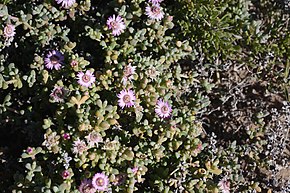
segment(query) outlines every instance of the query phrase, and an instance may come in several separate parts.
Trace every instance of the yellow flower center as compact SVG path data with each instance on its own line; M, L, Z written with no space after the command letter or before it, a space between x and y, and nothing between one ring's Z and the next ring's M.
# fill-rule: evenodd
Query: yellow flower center
M104 186L105 182L103 178L97 178L96 183L98 186Z

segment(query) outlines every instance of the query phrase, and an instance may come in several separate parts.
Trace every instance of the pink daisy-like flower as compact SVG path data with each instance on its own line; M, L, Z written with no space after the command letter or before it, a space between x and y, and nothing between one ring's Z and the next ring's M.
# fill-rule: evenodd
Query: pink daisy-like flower
M129 107L134 106L134 100L136 100L136 98L134 92L135 91L129 90L131 89L127 90L125 89L121 91L117 96L119 98L118 103L118 105L123 109L125 107Z
M157 103L157 107L156 105L155 111L158 116L162 118L166 118L170 116L172 111L172 109L169 104L168 102L164 102L163 100L158 100Z
M86 73L80 72L77 74L78 83L82 86L89 87L94 83L96 79L92 72L89 70L87 70Z
M125 28L126 28L126 26L124 22L122 17L113 15L114 16L109 17L107 21L107 24L108 28L112 30L112 34L115 36L117 36L124 32Z
M219 181L218 185L220 189L222 192L223 193L230 193L230 182L226 180L228 179L224 178L223 179Z
M88 147L87 147L86 143L78 138L75 142L74 140L73 146L73 150L72 148L73 153L81 155L82 154L86 151L87 151Z
M95 189L99 191L106 191L108 187L109 183L109 179L105 174L101 173L96 173L93 178L92 180L92 184Z
M45 66L49 69L53 69L53 68L57 70L59 70L61 67L61 65L64 59L64 57L62 53L56 50L52 50L54 51L51 51L47 54L45 60L44 58Z
M149 0L149 2L151 2L153 4L159 4L164 0Z
M122 80L120 81L124 83L122 84L126 84L128 80L129 80L129 81L133 79L133 75L135 74L136 66L131 66L131 64L130 64L126 66L125 67L123 73L124 74Z
M60 86L55 86L50 95L50 97L52 97L55 102L64 102L64 99L68 93L68 91L64 88Z
M151 5L147 5L146 10L145 8L146 14L150 19L157 20L161 20L164 16L164 11L163 13L162 9L159 4L152 4L154 5L149 6Z
M10 38L14 37L15 33L16 34L15 30L15 26L11 24L7 24L4 28L4 29L3 33L5 38Z
M56 0L57 4L61 4L62 6L63 7L67 9L71 7L76 1L74 0Z
M81 193L95 193L96 191L97 190L93 187L92 182L92 180L87 179L83 179L85 180L82 180L80 185L78 189Z

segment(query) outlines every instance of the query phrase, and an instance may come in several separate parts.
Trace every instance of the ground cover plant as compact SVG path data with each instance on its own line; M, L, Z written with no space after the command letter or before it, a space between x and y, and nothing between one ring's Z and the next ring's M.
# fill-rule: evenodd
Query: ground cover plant
M140 192L144 193L165 192L290 192L290 162L289 130L290 126L289 71L290 66L289 55L290 38L289 27L290 2L286 0L277 1L235 0L130 0L76 0L18 1L2 0L0 6L0 51L0 130L0 187L3 192L88 192Z

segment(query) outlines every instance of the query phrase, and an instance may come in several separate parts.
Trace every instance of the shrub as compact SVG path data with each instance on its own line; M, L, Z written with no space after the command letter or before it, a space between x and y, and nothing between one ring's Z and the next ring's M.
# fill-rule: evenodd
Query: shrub
M195 72L182 72L177 62L185 57L195 56L187 41L181 42L172 34L173 22L164 7L163 14L156 19L146 16L145 9L153 4L142 1L133 1L129 3L112 1L107 3L99 2L82 1L73 5L68 9L64 9L55 2L12 5L13 17L7 13L7 6L2 6L3 16L2 20L16 29L15 34L6 42L2 43L3 53L2 93L7 95L2 110L2 117L10 117L13 112L20 116L16 122L10 120L4 125L25 133L38 145L28 147L22 155L21 161L25 166L25 173L19 172L14 176L16 182L12 189L16 192L76 192L82 181L92 179L96 188L97 184L106 186L106 179L92 178L99 173L109 178L108 190L112 189L116 192L132 192L138 190L142 192L167 191L173 190L177 187L192 190L197 184L204 189L209 188L198 179L202 176L206 178L213 175L202 163L196 169L195 158L202 149L199 137L202 131L202 126L195 118L195 113L205 106L203 96L193 94L192 90L196 84ZM185 165L190 171L186 174L182 172ZM106 19L113 15L110 21Z

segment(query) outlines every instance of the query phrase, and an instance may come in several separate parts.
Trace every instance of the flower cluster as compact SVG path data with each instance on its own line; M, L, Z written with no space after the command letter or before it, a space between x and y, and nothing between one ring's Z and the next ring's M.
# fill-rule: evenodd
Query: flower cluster
M44 60L44 61L46 68L51 69L60 70L64 61L64 55L60 52L56 50L51 50L46 56ZM85 73L81 71L77 74L78 83L82 86L87 87L91 87L95 81L96 79L92 71L88 70L87 69ZM50 96L57 102L63 102L64 97L65 97L68 92L67 90L62 87L58 86L54 86L56 87L52 90L52 92ZM73 60L71 63L72 68L73 67L76 65L77 65L77 61Z
M152 3L151 5L148 4L145 9L145 13L150 19L159 21L160 20L164 17L164 13L162 8L160 5L160 3L164 0L150 0L148 1ZM118 16L115 15L111 16L107 19L107 26L112 32L113 36L118 36L122 33L123 33L126 27L124 20L121 16L117 15Z
M135 138L155 135L168 129L174 120L169 119L173 111L170 100L172 88L166 85L168 80L174 81L174 77L167 76L167 66L171 61L166 64L159 61L158 50L156 50L156 57L144 57L145 61L136 61L135 56L143 58L137 44L130 54L125 53L129 49L121 42L126 38L139 41L140 45L147 41L145 37L156 32L151 25L137 31L142 35L134 34L130 16L118 11L120 15L115 14L107 18L105 29L94 29L105 24L98 23L93 26L89 22L85 28L89 33L87 37L83 34L79 34L80 40L73 36L73 22L79 23L75 19L87 20L78 15L85 15L87 9L96 9L95 3L90 4L86 1L64 0L55 0L52 5L34 8L35 19L43 12L57 12L48 16L49 22L54 18L48 29L42 33L46 37L37 37L41 40L44 39L41 49L37 47L38 52L49 45L54 47L43 53L43 59L36 54L31 66L39 71L34 77L34 70L23 79L29 83L41 80L42 91L40 95L54 104L49 110L39 117L43 118L44 140L41 151L34 148L28 148L25 156L35 159L42 157L35 154L40 152L46 154L45 161L37 163L36 172L42 168L51 170L53 177L46 177L50 181L55 191L68 192L78 191L82 193L88 193L110 191L112 186L119 188L118 192L122 192L128 186L133 187L135 183L142 183L150 165L142 160L159 161L166 156L168 150L161 147L162 139L160 139L160 147L149 147L152 143L145 145L144 149L149 148L151 152L147 155L141 150L136 150L139 142L135 146L130 144ZM159 5L163 0L150 0L132 15L148 16L151 24L161 20L164 16L163 8ZM7 39L15 36L15 26L7 24L4 35ZM89 38L99 41L95 48L81 43L82 39ZM163 44L170 49L176 45L167 39ZM170 131L165 139L171 142L176 133ZM160 43L155 40L159 39L152 34L152 50L155 45ZM125 123L133 113L132 120L135 118L133 112L136 116L136 123ZM123 38L115 37L123 34L127 27L130 32ZM154 124L154 122L167 119L166 124ZM160 29L160 35L170 28L165 27ZM55 10L55 4L67 10ZM142 129L142 115L147 122ZM85 16L89 20L94 17L89 13ZM152 129L160 126L153 135ZM23 25L29 29L31 22ZM164 81L157 78L164 74ZM27 180L24 185L35 182ZM62 34L58 31L70 29ZM65 24L66 18L72 23ZM171 53L175 57L179 57L177 53ZM35 167L26 166L33 171ZM56 42L60 36L62 41ZM124 48L123 56L120 49ZM79 187L72 187L75 183ZM185 53L180 49L181 55ZM128 139L128 144L123 143ZM53 178L56 173L58 178ZM103 51L99 47L103 45ZM106 61L102 61L104 55ZM139 83L144 81L143 86ZM103 35L106 31L108 35ZM85 50L81 50L84 45ZM100 56L95 51L100 52ZM100 67L96 63L100 62ZM66 32L70 34L66 36ZM148 133L144 133L147 129Z
M108 139L104 142L101 134L97 131L89 131L84 137L78 136L75 137L66 132L62 134L62 139L66 144L72 139L70 149L75 158L84 161L84 156L89 155L93 158L93 154L90 154L90 149L97 148L99 147L99 143L104 143L103 150L112 150L116 147L115 141L108 141ZM140 103L136 104L137 98L134 89L130 88L133 83L134 77L139 77L136 73L136 66L132 66L131 63L124 67L122 80L123 86L127 88L122 90L117 96L118 100L118 104L122 109L127 108L134 107L136 111L144 111ZM49 133L45 134L45 141L43 144L50 150L62 152L62 157L60 159L65 169L61 173L62 178L66 180L70 179L73 175L72 171L69 168L71 167L70 162L73 158L69 156L69 152L54 147L59 144L60 137L54 131ZM78 189L81 193L92 193L98 191L107 191L109 186L109 178L103 173L97 173L90 179L83 179ZM93 89L93 85L97 81L93 70L84 70L84 69L78 59L72 58L68 64L77 72L76 75L77 82L80 86ZM44 62L46 68L50 70L66 70L66 63L64 54L57 50L51 50L45 55ZM111 30L113 36L119 36L125 31L126 25L123 18L118 15L113 15L108 18L106 23L109 30ZM150 19L159 21L164 17L164 13L160 4L163 0L150 0L145 9L145 13ZM168 102L161 99L156 101L155 110L156 115L162 119L170 117L172 112L172 108ZM61 103L68 97L69 91L63 86L55 85L50 94L50 96L54 102ZM56 0L56 3L67 9L71 8L76 2L75 0ZM154 81L160 73L153 65L147 69L148 76ZM123 183L128 175L120 173L122 174L115 175L113 184L117 186ZM138 177L138 182L144 181L141 179L141 175L145 171L135 166L132 170L133 174ZM5 37L13 37L15 34L13 25L7 25L6 28ZM79 129L82 131L86 129Z
M123 109L125 108L123 107L131 107L135 105L134 100L135 102L136 98L135 94L133 90L129 89L127 90L125 89L121 91L117 96L119 98L118 103L119 106ZM170 116L172 111L172 109L168 102L165 102L161 99L160 98L157 102L155 109L155 113L160 117L162 118L166 118Z

